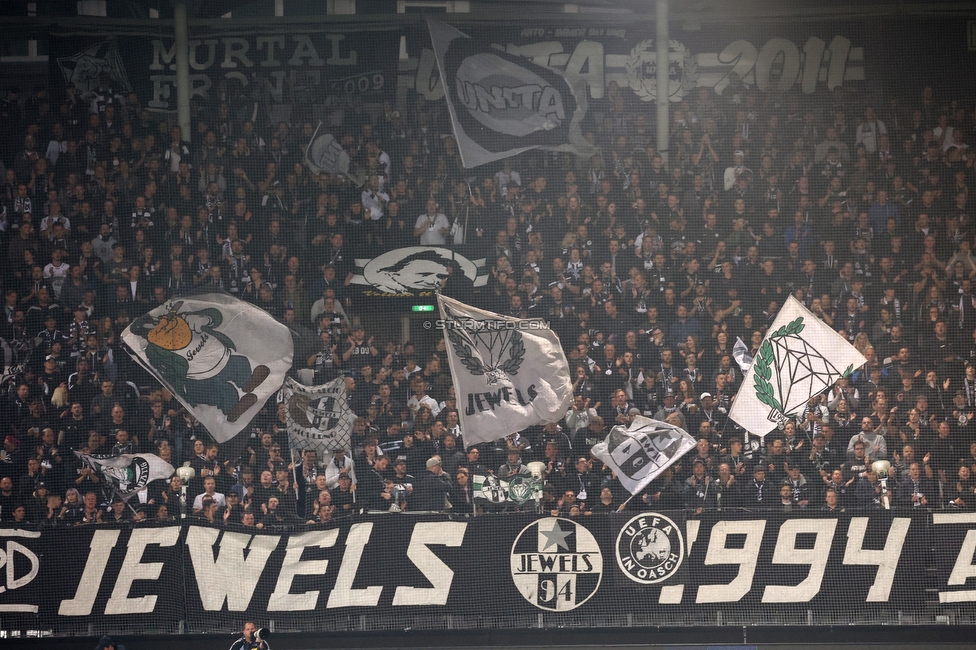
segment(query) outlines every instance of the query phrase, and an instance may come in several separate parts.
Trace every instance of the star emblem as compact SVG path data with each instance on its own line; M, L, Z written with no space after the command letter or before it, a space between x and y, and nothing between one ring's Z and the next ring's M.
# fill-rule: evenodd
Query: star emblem
M539 533L545 537L547 541L541 550L545 551L554 546L557 548L562 548L568 551L569 549L566 539L573 531L561 531L558 520L553 520L553 528L549 531L543 530L540 523Z

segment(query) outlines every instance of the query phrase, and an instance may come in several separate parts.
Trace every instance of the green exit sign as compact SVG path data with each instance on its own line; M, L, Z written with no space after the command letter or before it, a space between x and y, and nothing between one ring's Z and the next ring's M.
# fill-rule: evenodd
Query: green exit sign
M434 312L434 305L412 305L412 312Z

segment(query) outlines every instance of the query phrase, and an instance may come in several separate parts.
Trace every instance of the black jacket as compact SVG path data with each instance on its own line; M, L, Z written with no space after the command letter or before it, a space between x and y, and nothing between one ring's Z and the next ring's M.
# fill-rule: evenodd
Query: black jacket
M413 493L414 511L444 511L444 501L451 488L451 479L444 473L437 475L427 469L422 476Z

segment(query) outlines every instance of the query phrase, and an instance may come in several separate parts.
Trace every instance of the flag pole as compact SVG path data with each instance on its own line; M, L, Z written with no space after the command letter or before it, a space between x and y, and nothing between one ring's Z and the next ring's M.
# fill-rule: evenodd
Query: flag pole
M119 492L115 484L108 480L104 481L111 487L111 492L123 500L127 507L131 510L135 516L139 513L129 504L129 499L132 495L127 496ZM91 462L84 458L84 462L94 471L95 471L104 478L103 472L100 467L97 469L93 466ZM80 452L75 451L76 455ZM111 506L111 501L108 505Z
M134 515L138 515L138 511L129 503L129 499L137 493L128 496L128 497L117 490L117 489L113 484L112 488L112 492L117 496L123 500L127 507L131 510Z
M292 450L292 461L291 465L296 503L299 501L300 494L299 493L299 487L297 481L297 474L295 453L297 450ZM303 499L302 504L307 512L307 504ZM306 498L307 496L308 490L306 485ZM301 458L301 452L299 451L299 458ZM303 512L301 516L305 516Z

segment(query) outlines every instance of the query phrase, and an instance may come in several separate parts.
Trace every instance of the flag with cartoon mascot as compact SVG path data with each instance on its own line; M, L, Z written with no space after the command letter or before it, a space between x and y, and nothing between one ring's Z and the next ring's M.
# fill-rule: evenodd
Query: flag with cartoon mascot
M123 332L122 337L134 359L168 388L177 398L207 429L217 442L226 442L243 430L269 397L280 388L292 363L293 345L290 330L265 311L229 295L213 293L170 300L135 321Z

